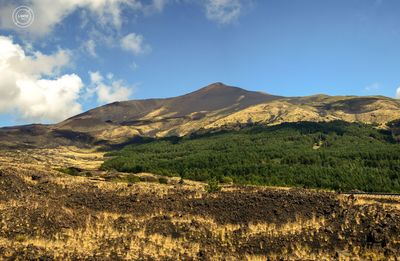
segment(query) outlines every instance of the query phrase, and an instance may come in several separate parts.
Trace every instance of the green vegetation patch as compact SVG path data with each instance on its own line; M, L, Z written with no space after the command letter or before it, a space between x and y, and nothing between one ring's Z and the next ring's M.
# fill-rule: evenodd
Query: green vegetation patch
M123 176L118 176L111 179L110 181L114 182L131 183L131 184L141 182L141 181L140 177L133 175L125 175Z
M111 158L102 165L102 169L107 170L115 169L119 171L132 173L147 172L168 176L179 176L183 178L201 181L206 181L214 179L222 183L230 183L281 186L297 186L309 188L320 188L347 191L355 189L370 192L400 192L400 146L393 137L391 131L379 130L370 125L335 121L327 123L317 123L309 122L287 123L276 126L258 126L250 127L237 131L222 131L214 133L196 134L181 138L173 137L130 145L117 152L110 153Z
M168 179L164 177L160 177L158 180L160 184L168 184Z
M65 174L66 174L74 176L82 176L82 169L81 169L74 167L68 167L66 168L60 168L56 169L56 170Z
M219 183L217 179L215 178L211 178L213 179L210 179L205 187L205 190L209 193L213 193L219 191L220 191L221 187L220 188Z

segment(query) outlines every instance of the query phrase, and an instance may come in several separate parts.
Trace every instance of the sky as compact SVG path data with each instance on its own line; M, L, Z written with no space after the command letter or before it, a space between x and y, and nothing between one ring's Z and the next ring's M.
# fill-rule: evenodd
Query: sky
M0 126L6 126L35 123L55 123L95 107L117 101L136 99L171 97L194 91L211 83L218 82L251 90L286 96L302 96L322 93L332 95L382 95L400 99L400 1L396 0L48 0L0 0Z

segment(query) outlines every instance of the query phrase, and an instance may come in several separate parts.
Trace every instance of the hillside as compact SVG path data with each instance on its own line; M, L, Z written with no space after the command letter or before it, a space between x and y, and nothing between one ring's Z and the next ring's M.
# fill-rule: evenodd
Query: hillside
M62 145L95 145L123 143L137 136L157 137L176 136L182 136L203 129L215 129L252 123L262 123L268 125L274 125L286 122L310 121L314 122L340 120L351 122L358 122L374 124L384 128L386 123L400 118L400 101L382 96L359 97L355 96L337 96L317 95L305 97L282 97L259 92L248 91L240 88L228 86L221 83L215 83L191 93L173 98L159 99L136 100L112 103L91 110L54 125L32 125L0 129L0 145L5 146L48 147Z

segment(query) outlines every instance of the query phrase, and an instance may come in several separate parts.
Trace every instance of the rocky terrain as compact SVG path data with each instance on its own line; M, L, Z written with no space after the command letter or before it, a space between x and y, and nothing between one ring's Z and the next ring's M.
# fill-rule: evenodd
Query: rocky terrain
M129 174L104 172L87 169L84 177L70 176L54 170L44 164L39 164L25 152L1 153L0 185L0 259L13 260L17 259L24 260L152 260L156 259L173 260L316 260L397 260L400 256L400 199L395 197L341 195L333 192L298 189L247 187L225 185L220 192L207 193L202 183L170 178L163 184L149 174L137 174L139 182L124 178ZM83 165L94 156L89 152L74 155L74 159ZM65 155L60 154L51 161L62 165ZM36 151L36 156L48 153Z

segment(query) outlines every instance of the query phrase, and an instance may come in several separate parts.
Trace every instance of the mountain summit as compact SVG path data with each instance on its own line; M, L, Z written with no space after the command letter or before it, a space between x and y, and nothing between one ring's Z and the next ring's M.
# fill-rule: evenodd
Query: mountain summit
M35 146L75 142L106 143L117 143L124 142L137 136L161 137L174 135L181 136L202 129L213 129L241 124L254 123L260 123L272 125L284 122L341 120L352 122L374 123L384 127L386 123L400 118L400 102L394 99L378 96L359 97L355 96L338 96L318 95L303 97L285 97L272 95L261 92L248 91L244 89L230 86L217 82L204 87L196 91L177 97L161 99L155 99L135 100L111 103L85 112L54 125L33 125L0 129L0 144L6 145L21 144Z

